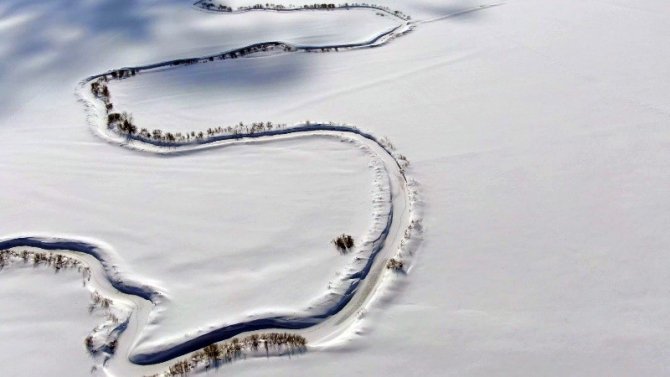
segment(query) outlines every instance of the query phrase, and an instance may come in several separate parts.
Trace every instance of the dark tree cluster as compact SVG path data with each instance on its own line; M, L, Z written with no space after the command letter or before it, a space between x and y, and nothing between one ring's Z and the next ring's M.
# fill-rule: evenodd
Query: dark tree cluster
M133 76L135 76L137 72L137 69L133 68L128 68L130 69L121 69L110 72L111 77L114 79L120 79L127 78Z
M309 5L307 4L303 6L303 8L310 9L335 9L336 7L336 5L332 3L320 3L322 4L314 3L316 4Z
M128 135L133 135L137 134L137 126L133 124L132 116L125 112L121 113L109 113L107 117L108 128L115 128L122 133Z
M201 8L204 8L210 10L214 10L224 12L231 12L234 10L230 7L225 5L219 4L218 6L211 2L203 2L198 4Z
M137 128L133 123L132 116L125 112L123 113L117 113L113 112L114 106L111 100L111 95L107 84L108 80L107 76L104 76L91 83L91 91L95 97L104 103L107 114L107 124L110 129L116 129L122 133L128 135L135 135L137 132ZM135 69L121 70L120 72L133 72L134 76ZM113 71L112 77L117 78L116 71Z
M110 95L108 88L104 79L100 79L91 83L91 93L98 98L104 98L102 97L109 99Z
M345 234L341 234L341 235L334 239L332 242L340 252L344 253L350 251L354 246L354 240L352 236L350 235Z

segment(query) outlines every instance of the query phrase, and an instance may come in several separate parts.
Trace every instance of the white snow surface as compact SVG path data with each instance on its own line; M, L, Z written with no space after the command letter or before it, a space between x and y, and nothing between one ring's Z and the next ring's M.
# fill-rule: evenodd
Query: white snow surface
M418 25L414 31L380 48L328 54L295 54L207 64L154 73L112 84L113 92L138 121L188 129L263 120L291 123L311 119L344 122L390 138L412 162L410 172L420 183L426 233L410 273L389 284L384 297L365 312L348 342L292 358L249 359L221 367L220 374L295 376L367 375L514 376L666 376L670 345L669 249L670 205L670 48L668 44L670 5L661 0L508 0L501 6ZM260 12L225 16L193 10L189 1L8 1L0 3L0 238L21 234L67 235L94 238L111 245L123 261L123 271L165 291L167 298L163 319L151 336L180 336L215 322L236 320L256 309L297 311L323 290L347 260L328 245L330 239L343 231L362 236L370 225L372 183L368 154L351 144L322 138L234 146L181 156L161 157L135 152L103 141L93 133L73 92L82 78L110 69L215 53L261 41L275 40L314 44L366 39L394 22L361 10L289 15ZM82 340L99 321L86 312L87 293L77 274L11 266L0 272L0 375L86 376L92 366ZM405 12L417 20L430 20L489 3L477 1L401 0L376 2ZM120 362L128 355L116 354L110 374L135 375Z

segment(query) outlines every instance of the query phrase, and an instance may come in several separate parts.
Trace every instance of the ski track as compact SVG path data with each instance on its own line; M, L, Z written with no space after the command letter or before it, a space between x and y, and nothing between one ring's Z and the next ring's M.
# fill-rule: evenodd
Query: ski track
M271 315L202 332L185 341L153 347L136 348L134 342L129 348L129 361L137 365L157 365L200 349L207 345L245 333L276 329L294 331L305 336L309 340L310 348L316 349L344 333L377 292L387 271L385 265L389 258L399 255L409 259L413 251L402 250L409 238L406 229L420 218L413 210L417 198L394 151L373 135L348 125L329 123L298 124L292 127L248 134L224 134L186 142L169 142L119 134L107 127L99 101L88 90L88 83L113 72L109 71L83 79L77 93L88 113L88 120L96 134L108 142L140 152L176 156L234 144L257 144L290 138L306 138L320 136L334 137L364 147L373 159L378 191L385 195L381 206L385 211L374 216L362 258L356 257L334 289L330 289L320 301L311 307L306 315ZM147 285L123 272L121 257L109 246L99 241L76 237L60 237L45 235L16 235L0 239L0 250L28 248L76 256L83 264L99 263L101 268L92 268L95 274L92 285L103 278L110 284L121 302L134 304L131 317L135 324L130 330L127 321L119 329L126 332L122 335L136 340L148 318L136 318L142 316L151 318L153 310L167 299L158 288ZM253 49L270 49L272 53L295 53L326 52L378 47L410 32L418 25L500 5L486 5L425 21L411 21L386 9L374 6L350 6L384 12L400 20L399 25L376 36L366 42L323 46L301 46L275 41L258 43L214 55L166 61L137 67L125 67L120 69L134 69L139 74L149 71L157 71L223 59L230 54ZM323 9L291 9L275 10L252 9L230 12L220 12L199 7L200 0L193 5L199 10L222 13L241 13L255 11L291 12L306 11L345 11L349 8ZM264 53L252 53L239 58L256 57ZM274 52L275 47L285 51Z

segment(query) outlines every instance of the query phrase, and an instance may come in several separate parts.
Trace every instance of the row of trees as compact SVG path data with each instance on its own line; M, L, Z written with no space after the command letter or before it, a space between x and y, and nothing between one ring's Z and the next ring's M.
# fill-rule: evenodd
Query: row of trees
M405 15L402 11L393 10L388 7L374 4L364 3L345 3L341 4L329 3L322 3L306 4L302 6L296 6L292 5L286 6L281 4L265 3L266 4L258 3L251 6L242 6L237 8L237 11L260 10L298 10L302 9L319 10L347 9L349 8L362 7L382 10L406 21L410 20L411 16ZM212 1L203 1L195 4L197 6L204 9L229 13L235 11L232 7L221 4L216 4Z
M111 100L111 94L108 87L108 78L102 77L91 83L91 91L94 96L105 104L107 115L107 127L124 135L136 136L142 139L169 142L189 142L193 140L202 140L206 137L212 137L220 135L236 135L245 134L252 135L258 133L282 129L286 128L286 124L276 124L270 121L266 122L253 122L249 124L240 123L234 126L209 128L204 132L199 132L193 131L184 133L178 132L174 133L156 129L150 131L145 128L140 129L134 123L132 115L126 112L113 112L114 106Z
M121 132L127 134L136 135L142 139L178 143L187 143L193 141L201 141L212 137L224 135L251 135L259 133L282 129L286 128L286 124L276 124L269 122L254 122L250 124L245 124L241 122L235 126L208 128L205 132L199 131L200 132L193 131L184 133L180 132L165 132L159 129L150 130L143 128L138 132L130 128L130 130L118 127Z
M250 124L240 123L234 126L209 128L205 131L178 132L168 132L158 129L150 130L146 128L140 128L134 123L132 115L126 112L115 112L110 91L108 85L109 79L121 79L125 77L134 76L138 71L137 67L113 71L110 75L104 75L89 84L91 91L95 98L103 102L107 115L107 124L108 128L122 135L134 137L146 141L158 141L170 143L189 143L193 141L201 142L209 138L224 135L253 135L259 133L278 130L286 128L286 124L275 124L271 122L254 122ZM289 46L278 42L272 42L245 47L235 51L220 55L219 58L225 59L226 57L243 56L250 53L269 50L275 48L289 48ZM377 141L393 155L400 166L402 174L409 165L409 161L404 155L395 153L395 147L388 138L384 137ZM340 251L347 251L354 246L346 247L346 240L333 240ZM180 62L172 64L190 64L191 60ZM307 120L306 125L311 124ZM214 59L210 56L209 60Z
M134 136L141 139L174 143L188 143L192 141L201 141L213 137L223 135L249 135L276 130L285 129L287 124L275 124L271 122L253 122L249 124L240 123L234 126L208 128L205 132L199 131L169 133L159 129L150 130L146 128L138 129L133 120L132 115L126 112L113 112L114 106L111 100L111 94L108 87L108 76L104 76L91 83L91 93L105 104L107 115L107 127L123 135ZM377 141L385 148L394 155L403 173L410 163L408 159L403 155L395 152L395 146L386 136ZM351 248L336 239L334 243L342 252ZM245 53L262 47L241 48L241 53ZM310 125L310 121L306 121L306 125ZM128 71L135 72L135 68Z
M63 269L75 269L84 275L84 282L90 280L90 269L82 264L79 260L60 254L52 252L43 252L24 250L20 251L10 250L0 250L0 270L14 262L21 262L25 264L31 264L35 267L43 266L52 268L56 273Z
M254 352L258 352L262 349L268 356L271 350L275 352L293 354L306 352L307 348L307 342L305 338L299 335L286 333L265 333L261 334L253 334L240 339L234 338L226 342L215 344L211 344L192 354L190 358L177 361L169 367L167 372L149 377L163 377L184 376L199 367L203 367L206 371L213 367L217 367L225 363L229 363L244 357L247 353Z
M281 4L265 3L266 4L258 3L251 6L242 6L237 8L238 11L252 10L278 10L301 9L334 9L338 7L334 3L308 4L304 5L302 8L291 6L287 7ZM232 7L221 4L216 5L212 2L205 1L196 4L205 9L226 12L233 12L234 10Z
M217 55L203 58L177 59L166 64L173 66L178 66L209 62L216 60L223 60L240 58L253 53L274 51L278 49L286 52L291 51L295 51L295 47L289 45L285 43L277 42L266 42L247 46L242 48Z

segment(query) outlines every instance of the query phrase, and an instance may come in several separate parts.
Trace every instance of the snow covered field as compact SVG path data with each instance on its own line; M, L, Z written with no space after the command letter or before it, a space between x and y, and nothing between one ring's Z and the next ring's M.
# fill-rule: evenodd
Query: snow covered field
M293 124L309 120L353 124L377 137L387 136L412 163L407 172L418 180L425 233L406 275L389 274L355 313L346 312L320 329L302 332L311 340L332 333L299 357L252 358L221 367L221 375L342 375L344 367L354 375L538 376L667 376L670 353L670 307L668 262L670 199L670 50L667 46L669 4L659 0L616 1L507 0L503 5L471 12L485 1L381 0L376 3L411 15L416 29L378 48L324 53L294 53L249 57L143 73L129 79L109 83L115 106L130 112L141 127L187 130L260 121ZM258 42L279 41L297 45L326 45L366 41L402 22L364 9L283 13L257 11L243 14L217 14L194 9L188 1L61 0L49 2L8 0L0 8L0 240L29 235L69 237L94 241L111 249L121 273L162 293L153 313L137 313L119 339L118 352L105 366L88 356L83 338L105 318L86 309L94 282L83 288L78 272L12 265L0 272L0 376L84 376L89 374L131 376L157 373L171 363L145 367L128 362L133 351L158 349L216 327L271 313L304 315L358 254L339 254L329 241L343 231L363 240L385 212L374 204L385 192L402 193L389 157L367 140L350 136L309 135L241 143L170 156L139 152L101 138L76 93L83 78L110 70L219 53ZM394 189L379 191L381 163Z

